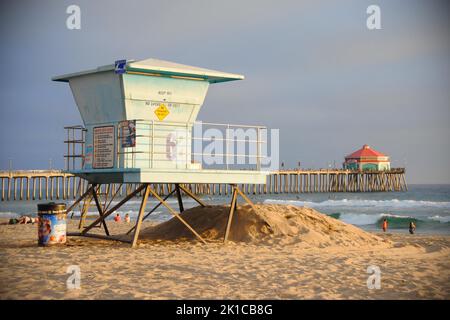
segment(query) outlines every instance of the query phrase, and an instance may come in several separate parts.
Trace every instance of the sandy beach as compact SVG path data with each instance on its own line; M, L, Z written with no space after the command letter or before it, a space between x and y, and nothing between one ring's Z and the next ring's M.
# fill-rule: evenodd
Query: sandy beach
M178 239L159 239L165 227L154 229L150 222L144 222L143 239L134 250L124 243L94 239L70 237L66 245L55 247L37 247L37 225L24 225L0 226L0 299L7 299L450 299L450 240L449 236L369 233L316 213L311 209L272 207L266 210L282 210L283 216L296 223L290 223L289 230L284 229L280 216L265 221L270 230L262 233L258 220L248 218L246 222L241 221L250 208L241 207L237 213L235 224L230 235L233 240L225 245L219 242L220 232L215 234L207 223L200 233L210 240L206 246L188 236ZM69 265L79 265L81 272L81 289L67 289L66 280L70 275L66 272ZM381 268L381 289L367 289L367 268L372 265ZM131 225L107 221L112 234L124 233ZM221 215L208 217L210 225L222 226ZM77 223L73 219L69 224L69 230L75 231ZM216 208L208 208L210 212L218 212Z

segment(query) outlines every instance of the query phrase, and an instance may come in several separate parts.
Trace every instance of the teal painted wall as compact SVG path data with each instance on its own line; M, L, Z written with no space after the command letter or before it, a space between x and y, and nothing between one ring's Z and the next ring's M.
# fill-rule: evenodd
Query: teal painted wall
M385 163L344 163L344 169L353 170L390 170L390 161Z
M345 169L352 170L358 170L359 168L358 163L345 163L344 166Z

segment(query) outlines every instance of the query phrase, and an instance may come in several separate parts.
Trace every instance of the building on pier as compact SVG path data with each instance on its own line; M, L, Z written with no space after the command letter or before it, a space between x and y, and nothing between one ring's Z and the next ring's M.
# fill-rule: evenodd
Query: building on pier
M390 170L390 161L389 156L382 153L371 148L369 145L365 144L362 148L346 156L343 165L344 169L355 170L375 170L377 171Z

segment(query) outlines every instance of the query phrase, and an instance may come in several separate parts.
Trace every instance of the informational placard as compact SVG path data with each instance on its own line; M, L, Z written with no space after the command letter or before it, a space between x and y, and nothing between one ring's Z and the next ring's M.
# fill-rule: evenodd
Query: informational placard
M121 144L122 148L135 147L136 145L136 121L134 120L126 120L128 121L124 121L120 122L120 128Z
M93 127L93 143L94 151L93 168L96 169L112 168L114 165L114 153L115 141L114 126L103 126L99 127Z

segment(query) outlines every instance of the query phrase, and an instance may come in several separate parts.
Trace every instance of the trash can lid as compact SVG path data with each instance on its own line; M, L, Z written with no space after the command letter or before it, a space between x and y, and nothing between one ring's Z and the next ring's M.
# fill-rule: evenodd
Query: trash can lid
M38 211L61 211L66 209L66 204L64 203L58 203L51 202L47 203L42 203L37 205L38 209Z

